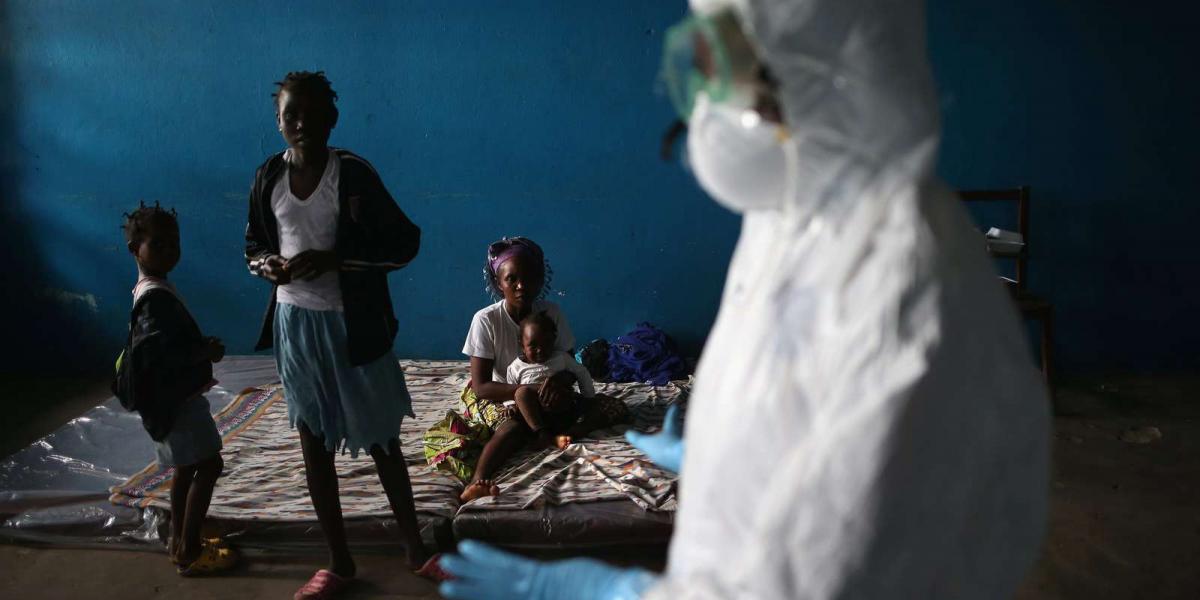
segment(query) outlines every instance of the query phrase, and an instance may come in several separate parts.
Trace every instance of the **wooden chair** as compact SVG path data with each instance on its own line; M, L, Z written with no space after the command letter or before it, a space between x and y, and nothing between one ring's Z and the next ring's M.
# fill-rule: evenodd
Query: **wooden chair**
M1024 317L1038 322L1040 326L1040 352L1041 366L1046 383L1049 388L1052 382L1053 334L1053 307L1050 302L1027 291L1026 286L1027 280L1030 237L1029 233L1030 189L1027 185L1018 188L1002 189L962 190L958 193L963 200L969 202L1010 202L1016 205L1017 217L1017 228L1023 239L1025 245L1016 253L993 254L996 258L1015 260L1016 277L1012 280L1005 279L1009 290L1019 310Z

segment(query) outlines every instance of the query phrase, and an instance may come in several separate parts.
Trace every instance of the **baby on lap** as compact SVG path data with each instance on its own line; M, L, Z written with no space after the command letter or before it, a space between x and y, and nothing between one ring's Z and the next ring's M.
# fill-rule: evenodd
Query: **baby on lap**
M573 437L587 432L573 430L585 413L585 404L595 397L594 384L587 370L566 352L555 349L557 330L555 323L544 311L522 319L521 326L523 355L513 360L506 372L507 383L520 385L514 396L517 409L525 423L536 435L539 444L545 447L554 446L563 449L571 443ZM540 392L542 384L558 373L565 370L575 375L581 393L567 400L555 403L541 401Z

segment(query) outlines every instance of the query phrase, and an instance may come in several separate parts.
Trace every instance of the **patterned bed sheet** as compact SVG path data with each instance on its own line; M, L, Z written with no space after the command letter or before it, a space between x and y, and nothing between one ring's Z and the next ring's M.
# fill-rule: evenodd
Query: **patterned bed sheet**
M460 361L402 361L417 418L404 420L401 429L401 444L408 466L418 513L452 519L459 511L522 510L544 505L618 500L626 499L649 511L674 511L675 507L675 476L646 461L644 455L623 440L627 425L599 430L565 448L521 452L495 477L502 490L499 497L483 498L462 506L458 499L463 484L456 478L426 466L422 450L422 433L457 406L459 394L468 379L467 363ZM305 482L299 438L288 424L284 390L277 384L247 389L214 417L224 441L225 471L215 490L208 515L217 519L284 522L315 521ZM342 509L346 519L391 516L370 455L363 453L356 459L344 453L337 460ZM623 399L634 417L633 427L644 431L660 425L667 406L687 400L691 381L677 381L661 387L647 384L598 384L596 391ZM168 508L173 469L151 463L120 485L112 487L110 500L117 505Z

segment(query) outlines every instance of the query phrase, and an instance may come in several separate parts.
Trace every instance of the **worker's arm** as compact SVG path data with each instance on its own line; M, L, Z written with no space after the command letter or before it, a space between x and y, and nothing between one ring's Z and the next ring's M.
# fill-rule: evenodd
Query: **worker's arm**
M597 560L580 558L551 562L541 562L505 552L480 542L466 540L459 544L457 554L445 556L441 561L441 566L456 578L441 584L439 591L444 597L459 600L636 600L657 578L647 570L614 568Z

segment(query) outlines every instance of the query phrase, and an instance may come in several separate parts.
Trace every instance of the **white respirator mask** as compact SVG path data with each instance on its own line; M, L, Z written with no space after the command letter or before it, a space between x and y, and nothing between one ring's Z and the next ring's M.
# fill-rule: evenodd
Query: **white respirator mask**
M719 204L737 213L759 210L778 210L783 207L787 184L787 162L784 146L788 135L777 125L766 122L754 111L711 102L702 92L697 98L688 125L688 160L700 185Z

